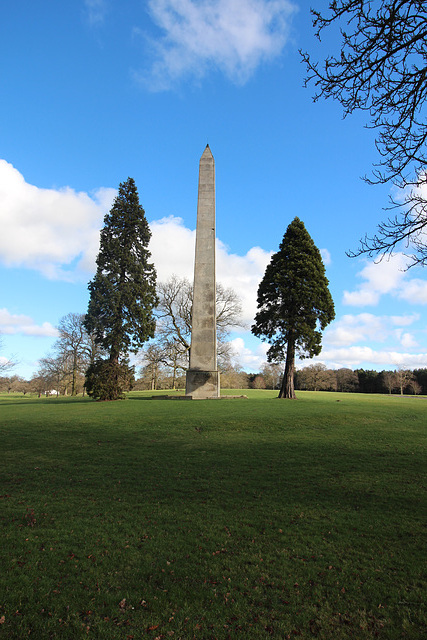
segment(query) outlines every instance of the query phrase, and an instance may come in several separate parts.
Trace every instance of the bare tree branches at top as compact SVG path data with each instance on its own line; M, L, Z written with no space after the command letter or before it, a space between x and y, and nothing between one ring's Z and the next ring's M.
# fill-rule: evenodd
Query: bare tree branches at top
M359 109L369 114L367 126L377 131L376 146L380 157L371 177L364 178L371 183L394 183L401 191L402 197L391 201L389 209L394 211L386 221L379 224L376 233L371 237L366 235L357 251L348 253L352 256L365 254L379 256L392 253L402 242L412 260L410 266L427 263L427 172L427 128L426 109L427 87L427 4L421 0L331 0L327 16L312 10L315 35L320 39L325 30L335 24L341 26L342 43L339 55L327 57L320 66L307 52L300 52L307 69L306 84L313 80L316 88L315 101L321 97L335 99L343 106L344 117Z

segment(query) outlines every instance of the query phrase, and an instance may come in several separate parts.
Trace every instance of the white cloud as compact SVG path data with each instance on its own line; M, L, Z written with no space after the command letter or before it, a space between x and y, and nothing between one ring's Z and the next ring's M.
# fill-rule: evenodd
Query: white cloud
M320 252L325 266L326 266L330 265L332 261L330 251L329 253L328 249L323 248L325 249L320 249Z
M400 366L411 368L422 368L427 366L427 353L405 353L389 350L375 350L367 346L352 346L352 347L332 349L324 348L319 357L312 360L311 362L323 362L327 367L334 368L344 367L355 368L363 367L364 368L375 368L394 369Z
M391 257L385 258L380 262L369 262L357 275L364 280L355 291L344 291L343 298L343 304L355 306L374 306L378 304L382 295L389 294L414 304L427 304L427 281L417 278L411 278L412 271L405 271L409 263L409 258L400 252Z
M113 189L98 189L92 197L83 192L77 192L68 187L57 189L42 189L27 183L22 175L10 164L4 160L0 160L0 221L2 232L0 236L0 260L7 266L21 266L37 270L49 278L66 280L87 279L88 274L93 271L99 246L99 233L104 215L109 208L116 193Z
M419 346L413 334L414 333L404 332L402 327L406 327L415 322L420 318L420 314L415 314L404 316L377 316L367 313L363 313L356 315L345 315L331 324L325 331L323 337L323 343L328 351L331 347L349 347L359 343L368 342L372 343L377 342L383 343L389 341L394 346L398 341L404 349L409 349Z
M149 247L156 268L158 281L165 281L173 274L193 280L194 271L195 239L195 230L191 230L185 227L182 219L174 216L170 216L151 222L150 225L152 236Z
M399 253L389 258L384 257L380 262L369 262L357 275L365 281L353 292L344 291L343 303L347 305L360 306L372 306L377 305L382 294L392 293L397 291L405 277L405 269L408 261L404 254Z
M409 302L416 304L427 304L427 281L419 279L412 279L404 284L399 292L399 298L403 299Z
M156 25L161 29L163 36L149 43L156 57L151 71L150 83L153 89L167 89L175 82L185 76L203 77L210 69L220 70L234 82L241 83L246 81L262 61L272 59L280 54L289 36L289 26L292 14L296 11L296 6L287 0L149 0L148 5L151 16Z
M404 332L400 338L401 345L405 348L410 348L418 346L418 344L413 335L407 332L405 334Z
M390 319L393 324L397 326L409 326L415 322L420 319L420 314L416 313L414 313L410 315L396 316L391 316Z
M57 329L48 322L45 322L41 325L36 325L33 319L28 316L20 314L12 314L5 308L0 309L0 334L8 335L21 334L28 336L39 337L56 337L58 333Z
M361 288L357 290L352 292L344 291L343 296L343 304L351 306L377 306L380 297L378 292L365 288Z
M261 343L254 349L247 347L243 338L239 337L231 340L231 344L236 357L235 359L243 369L255 372L259 371L267 359L266 354L269 347L268 343Z
M86 13L86 17L88 21L91 26L97 26L103 23L104 21L107 10L107 4L106 0L84 0L85 9Z
M376 316L368 313L363 313L356 315L344 315L325 330L323 342L332 345L340 346L351 345L362 341L369 340L383 341L387 337L389 321L387 317Z
M243 321L247 324L252 323L257 309L257 292L259 284L263 277L267 265L270 261L272 254L258 247L253 247L243 256L228 253L226 246L218 240L216 257L217 263L217 280L227 287L234 289L241 298L243 310Z

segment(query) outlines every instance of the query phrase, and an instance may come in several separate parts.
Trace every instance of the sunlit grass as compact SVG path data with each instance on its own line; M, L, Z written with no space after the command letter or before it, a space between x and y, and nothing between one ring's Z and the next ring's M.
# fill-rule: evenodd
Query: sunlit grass
M298 402L277 400L274 392L244 390L249 399L197 401L150 400L151 393L134 393L124 402L98 403L83 399L50 399L0 397L1 485L0 637L11 638L221 638L414 638L427 637L425 602L425 434L427 399L300 392Z

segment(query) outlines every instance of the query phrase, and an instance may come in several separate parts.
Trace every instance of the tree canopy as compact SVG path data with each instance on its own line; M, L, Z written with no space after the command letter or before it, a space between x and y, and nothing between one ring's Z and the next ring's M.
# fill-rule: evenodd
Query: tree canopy
M341 46L338 54L329 56L320 65L306 52L301 53L307 68L306 83L314 81L317 91L313 99L333 98L342 105L345 117L357 110L367 112L367 126L377 131L376 144L380 159L368 182L384 183L391 182L399 188L399 196L391 200L390 209L395 213L379 224L376 233L361 240L359 250L348 254L354 256L364 254L381 256L392 252L403 243L412 259L411 265L425 264L427 260L426 226L427 222L427 149L426 145L427 133L426 106L427 88L427 4L422 0L333 0L329 6L329 12L323 15L318 11L312 10L315 35L320 39L324 31L334 25L341 27Z
M84 325L89 333L94 333L96 341L108 353L110 366L102 368L98 364L94 369L97 377L104 368L108 375L119 365L119 360L125 361L130 352L136 352L150 338L154 337L155 323L153 309L157 303L156 288L156 271L150 260L151 255L148 249L151 233L146 219L144 210L140 204L137 189L133 179L129 177L126 182L120 184L118 194L109 213L105 217L100 240L100 249L97 259L97 270L93 280L89 283L90 299ZM111 389L111 383L102 387ZM121 379L127 379L128 375L122 375Z
M323 262L319 251L301 220L297 216L287 228L278 252L273 255L258 289L258 309L252 331L258 337L267 339L270 345L267 356L269 362L277 362L286 360L284 375L279 397L295 398L294 383L295 353L301 358L317 356L321 350L321 332L335 317L334 304L329 290Z

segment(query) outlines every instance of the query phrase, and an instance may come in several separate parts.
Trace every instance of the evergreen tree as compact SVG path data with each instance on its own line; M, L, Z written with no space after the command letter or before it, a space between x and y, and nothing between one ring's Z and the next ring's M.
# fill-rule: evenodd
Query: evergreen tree
M335 317L334 304L330 293L323 263L320 253L301 220L296 217L288 227L277 253L273 255L258 289L258 310L252 330L253 335L266 338L271 346L267 354L268 362L276 362L286 360L284 375L278 398L295 398L294 385L295 353L301 358L317 356L321 350L321 332Z
M150 338L154 336L155 324L153 309L157 303L156 290L156 272L153 264L149 262L151 255L147 248L151 235L144 210L140 204L135 182L131 177L125 182L120 184L118 194L109 213L105 217L100 240L100 249L97 259L97 270L93 279L89 284L90 297L87 315L84 322L87 331L94 334L96 341L108 354L108 367L100 366L99 362L93 364L91 374L91 391L93 396L102 399L114 399L122 396L122 386L120 380L130 379L128 373L120 371L120 367L128 368L127 357L129 352L136 352ZM108 372L108 398L105 397L106 384L100 384L98 394L96 380L104 372ZM111 379L116 382L116 387L111 383Z

